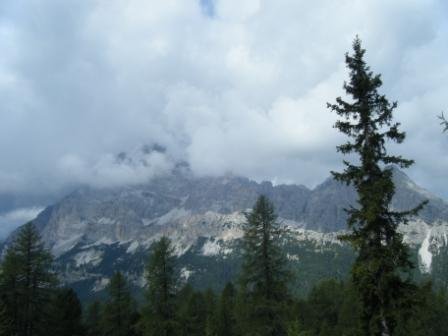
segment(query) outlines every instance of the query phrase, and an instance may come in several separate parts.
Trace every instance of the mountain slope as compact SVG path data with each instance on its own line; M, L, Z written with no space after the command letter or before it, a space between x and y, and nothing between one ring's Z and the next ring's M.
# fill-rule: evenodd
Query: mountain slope
M143 285L143 268L148 248L154 240L166 235L174 241L183 278L199 286L213 283L219 287L226 281L233 279L239 268L239 240L242 235L243 212L251 208L259 194L264 194L273 200L281 222L291 228L291 236L285 239L285 249L293 267L299 271L298 282L304 292L319 278L331 276L346 276L353 256L351 249L338 241L336 232L344 230L346 217L344 209L351 205L356 206L356 195L353 189L329 179L311 191L304 186L288 185L273 186L270 182L257 183L248 179L234 176L216 177L194 177L187 171L175 170L172 174L155 178L145 185L104 189L81 188L46 209L36 218L35 222L46 244L54 253L64 281L78 287L82 293L102 291L114 269L122 269L138 288ZM414 218L410 224L401 228L405 240L411 247L422 272L430 272L432 258L438 255L444 244L448 230L448 204L416 185L402 171L394 170L394 178L397 192L392 205L395 209L402 210L412 208L426 198L430 202L418 218Z

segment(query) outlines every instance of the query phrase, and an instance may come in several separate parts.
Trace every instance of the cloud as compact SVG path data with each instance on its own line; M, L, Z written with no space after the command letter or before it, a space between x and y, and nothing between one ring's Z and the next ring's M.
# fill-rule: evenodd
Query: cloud
M37 215L44 209L41 207L31 207L27 208L19 208L12 211L6 213L0 214L0 239L6 238L9 233L18 226L23 224L37 217Z
M130 154L123 152L117 155L109 154L103 155L92 162L88 162L76 155L68 154L61 158L58 167L61 173L65 175L66 179L77 184L85 184L100 188L112 187L126 185L138 184L149 180L155 176L174 169L175 161L168 157L164 152L154 151L146 152L138 149Z
M425 1L336 1L198 0L147 1L139 0L71 0L60 2L45 0L4 0L0 5L0 114L0 192L57 189L73 183L100 185L138 183L170 168L175 160L187 160L197 174L221 174L230 171L253 178L314 185L328 176L329 170L340 168L341 156L335 152L335 146L344 140L332 127L335 117L326 107L327 102L342 94L342 84L347 75L343 57L357 33L364 40L368 61L374 71L383 74L385 94L400 102L396 115L409 135L405 145L390 148L417 161L410 175L427 188L446 195L445 173L448 167L446 151L448 138L442 133L436 117L447 105L448 66L445 60L448 48L447 4L442 0ZM149 164L116 162L116 154L153 143L163 144L168 152L145 157Z

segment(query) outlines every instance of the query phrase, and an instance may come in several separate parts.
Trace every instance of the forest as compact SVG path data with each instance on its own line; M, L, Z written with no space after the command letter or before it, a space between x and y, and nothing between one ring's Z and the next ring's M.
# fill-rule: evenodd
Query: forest
M400 123L393 120L393 112L397 105L378 92L382 84L381 76L373 73L365 61L365 52L360 41L357 37L353 43L353 51L345 56L350 79L343 85L349 100L338 97L335 102L327 104L328 109L340 117L334 127L348 138L347 142L337 146L337 151L346 158L343 172L332 172L334 179L355 187L358 197L358 205L348 209L347 234L338 237L356 250L356 258L351 268L350 278L345 281L337 279L323 279L304 297L297 297L291 283L295 275L289 267L286 254L282 247L282 237L288 234L287 229L277 221L276 209L267 197L260 195L252 210L247 212L244 226L242 266L236 281L228 284L221 291L199 290L181 282L173 245L168 237L163 237L151 245L146 264L144 297L135 297L124 274L117 270L107 286L105 299L82 304L73 289L65 287L53 269L53 257L40 238L38 230L31 222L24 225L7 246L0 265L0 335L17 336L64 335L79 336L285 336L327 336L446 335L448 331L448 287L434 285L429 281L417 282L411 275L416 265L411 261L410 252L397 228L400 223L405 223L414 216L425 206L425 202L405 212L396 212L389 206L395 191L392 179L391 164L405 169L414 164L413 160L390 154L385 146L389 141L400 145L405 139L405 133L400 130ZM448 124L442 116L442 123L446 128Z

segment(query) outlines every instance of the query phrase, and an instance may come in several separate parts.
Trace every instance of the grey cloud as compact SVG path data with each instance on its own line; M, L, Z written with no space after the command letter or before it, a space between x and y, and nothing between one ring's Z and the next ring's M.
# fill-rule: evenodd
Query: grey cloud
M13 229L22 224L35 218L44 208L38 207L31 207L29 208L19 208L9 212L0 215L0 239L5 238Z
M230 171L250 177L312 186L324 179L330 170L340 168L341 157L335 153L335 145L344 140L332 128L335 118L324 105L342 93L342 83L347 76L343 62L354 35L359 34L365 42L368 60L375 72L383 73L384 91L392 99L401 101L396 115L408 133L408 139L403 146L393 148L418 162L409 174L428 188L446 196L445 173L448 167L446 139L435 117L446 105L448 69L446 63L448 29L445 2L385 1L278 1L244 0L188 1L182 0L164 1L122 0L98 1L4 0L0 6L0 48L6 52L0 57L0 192L56 189L75 183L85 183L102 185L140 182L171 168L175 160L187 160L197 174L221 174ZM162 143L167 149L167 154L156 154L145 158L150 164L116 164L115 155L122 151L131 151L146 143Z

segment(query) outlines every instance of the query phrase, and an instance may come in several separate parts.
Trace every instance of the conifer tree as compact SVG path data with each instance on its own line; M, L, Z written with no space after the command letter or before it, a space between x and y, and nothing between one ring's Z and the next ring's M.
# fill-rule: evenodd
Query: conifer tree
M56 282L55 275L51 272L52 260L51 254L46 250L34 225L31 222L24 225L18 233L16 238L8 248L4 259L1 265L0 284L0 295L6 307L6 312L12 324L13 334L20 336L27 336L46 335L45 327L46 319L46 312L43 308L47 306Z
M401 143L406 135L399 131L399 123L394 123L392 114L398 103L391 103L377 91L382 85L381 75L375 75L371 72L364 59L365 50L361 48L361 41L357 37L353 44L353 55L346 54L346 63L350 73L349 82L344 84L345 91L351 98L349 102L338 97L335 104L328 104L328 107L343 119L336 121L335 128L353 140L336 147L343 154L358 154L359 163L354 164L344 160L345 170L341 173L333 173L334 177L338 180L354 186L357 192L359 205L348 210L348 223L351 233L345 237L357 251L358 255L352 270L353 282L359 292L363 308L362 315L364 335L393 335L396 324L396 312L405 306L415 287L406 276L413 266L409 259L408 247L403 243L401 234L397 230L399 223L404 223L409 216L417 213L421 206L406 212L391 211L390 204L395 191L392 176L392 168L388 165L396 165L402 168L408 168L413 162L399 156L389 155L386 150L386 140Z
M177 334L175 335L182 336L188 333L188 328L187 330L188 325L187 321L190 314L189 309L190 311L190 305L191 299L195 293L195 291L190 283L186 283L176 294L176 319L179 328Z
M175 267L175 261L174 250L168 237L162 237L159 241L155 242L152 246L148 264L146 268L147 292L147 305L144 309L142 321L142 328L145 336L171 336L177 334L177 325L175 317L176 308L175 304L178 276Z
M286 303L289 297L287 284L290 276L287 266L287 259L281 248L280 242L281 228L276 221L277 217L273 205L266 196L259 196L251 212L247 214L244 228L243 249L243 260L242 271L240 280L243 299L246 303L246 327L242 328L247 335L265 335L280 336L286 334L285 315Z
M8 311L6 306L2 300L0 300L0 336L14 336L15 334L12 328L12 322L10 316L8 315Z
M295 320L294 320L290 322L287 328L287 336L301 336L303 335L299 321Z
M205 336L206 334L207 310L206 301L203 294L200 292L195 291L189 298L187 303L183 312L179 317L181 326L180 330L182 331L181 336Z
M120 272L116 272L112 277L107 287L108 299L105 303L104 310L102 316L102 333L106 336L131 336L135 335L135 304L132 299L126 279Z
M82 309L81 304L74 290L70 288L62 288L55 291L54 296L49 305L49 312L50 322L46 327L47 335L70 336L85 336L85 331L82 322Z
M442 290L448 293L448 241L443 241L438 248L438 253L433 256L431 266L431 274L432 280L436 288L437 289Z
M214 292L214 291L209 288L205 292L204 296L206 311L205 332L205 336L216 336L216 325L217 323L216 318L217 302L217 298Z
M235 289L232 283L228 283L223 290L217 307L216 326L216 336L232 336L236 335L236 321L234 313L236 294Z
M86 328L86 332L87 336L94 336L101 335L101 324L102 306L100 302L98 301L94 301L87 306L84 323Z

